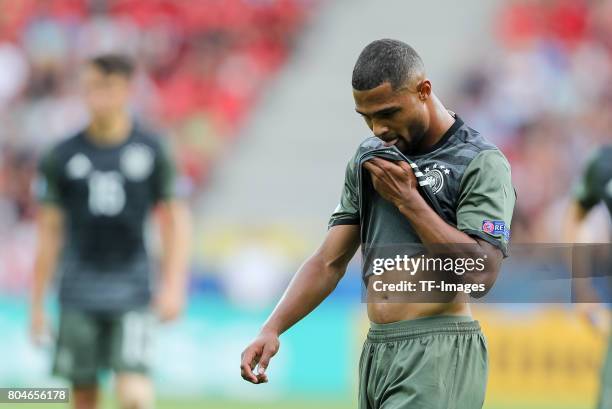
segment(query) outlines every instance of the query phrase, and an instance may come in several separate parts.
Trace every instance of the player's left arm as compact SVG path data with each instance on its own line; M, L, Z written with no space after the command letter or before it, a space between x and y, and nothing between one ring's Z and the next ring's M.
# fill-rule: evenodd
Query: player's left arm
M492 153L481 153L470 163L461 183L457 212L457 227L448 224L430 207L418 191L418 182L410 166L404 162L395 163L376 158L364 165L371 174L375 189L387 200L394 204L409 221L426 247L433 252L447 250L465 257L487 257L487 268L481 272L474 271L461 277L465 283L483 284L488 291L496 280L503 258L506 254L509 235L510 222L516 198L511 182L510 168L505 158L497 151L487 151ZM493 225L500 226L500 231L489 233L483 230L484 221L491 221ZM477 294L482 296L487 292Z
M163 321L173 320L179 316L185 304L187 288L189 254L191 246L190 214L186 203L177 196L175 190L176 173L174 164L168 152L164 149L157 157L155 172L153 176L154 195L157 203L155 210L157 223L158 222L162 248L161 265L161 274L159 286L154 305L159 317Z

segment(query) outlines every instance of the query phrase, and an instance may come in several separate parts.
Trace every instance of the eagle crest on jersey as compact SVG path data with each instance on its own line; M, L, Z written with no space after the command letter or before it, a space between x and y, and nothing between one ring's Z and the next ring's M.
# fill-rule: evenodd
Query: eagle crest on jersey
M329 221L329 227L341 224L357 224L361 226L361 240L364 265L372 265L366 261L374 257L379 249L399 246L408 252L419 251L420 238L408 221L393 204L385 200L374 189L370 178L363 169L363 162L374 156L394 161L404 160L409 163L419 183L420 191L433 209L447 222L461 231L484 240L499 248L507 256L510 224L516 197L512 183L509 163L499 149L476 131L466 126L459 117L455 115L455 123L428 152L407 156L399 152L392 152L394 147L387 148L380 138L370 137L362 142L347 166L344 186L339 203ZM504 231L482 231L483 220L503 221ZM372 272L364 271L362 276L366 277Z
M124 148L121 155L120 164L121 170L127 179L134 181L141 181L147 178L151 173L153 169L153 151L147 146L140 143L133 143Z
M444 186L445 176L450 173L450 169L448 169L443 165L434 164L432 168L428 167L424 169L426 179L434 194L436 194L441 191Z
M90 160L82 153L77 153L67 162L66 169L67 176L72 179L82 179L88 176L92 169L92 165Z

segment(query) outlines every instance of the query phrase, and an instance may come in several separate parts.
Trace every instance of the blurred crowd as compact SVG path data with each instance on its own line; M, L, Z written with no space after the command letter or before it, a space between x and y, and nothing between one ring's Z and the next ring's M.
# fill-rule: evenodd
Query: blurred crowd
M580 176L586 160L593 149L603 143L612 141L612 0L515 0L507 1L494 22L497 48L485 58L475 58L476 63L466 74L455 104L470 125L499 144L511 163L518 199L512 226L512 241L517 242L561 242L561 225L572 187ZM602 215L603 224L595 227L588 239L608 241L608 216Z
M168 137L183 175L179 188L195 202L200 195L215 161L226 151L265 86L287 59L315 1L303 0L145 0L0 0L0 242L0 288L22 288L30 268L34 238L32 222L34 203L29 189L41 151L83 126L88 119L78 96L78 72L83 61L92 56L106 52L119 52L132 56L138 64L135 82L134 114Z
M200 198L216 158L223 157L265 87L287 60L317 0L27 0L0 0L0 241L0 290L26 289L34 249L33 204L30 189L38 155L45 148L84 125L88 117L78 98L78 69L83 59L107 51L118 51L133 56L138 63L133 111L168 136L182 171L181 190L195 202ZM589 154L597 145L612 140L612 0L506 0L492 24L497 42L493 52L474 51L474 65L465 73L455 100L450 105L472 126L497 143L511 161L518 198L512 229L513 242L558 242L567 200ZM607 229L592 229L607 241Z

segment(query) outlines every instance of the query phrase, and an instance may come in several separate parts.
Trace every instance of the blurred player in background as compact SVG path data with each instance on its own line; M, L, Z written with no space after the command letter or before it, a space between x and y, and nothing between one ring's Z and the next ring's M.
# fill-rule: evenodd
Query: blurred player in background
M320 248L302 265L279 303L263 327L259 336L243 352L241 365L242 377L253 384L267 382L266 368L279 347L279 335L308 314L329 295L345 272L347 265L360 245L364 254L368 248L421 243L429 249L450 243L466 244L491 261L490 268L480 274L463 276L464 282L483 283L488 289L493 284L507 249L508 233L515 200L508 161L498 149L443 106L433 92L420 56L407 44L394 40L379 40L367 45L357 60L352 76L353 94L357 111L375 135L362 143L347 168L344 187L340 203L331 217L328 234ZM369 302L367 308L371 326L360 360L359 409L446 408L477 409L483 405L487 379L487 356L485 342L478 323L473 320L468 302L400 303ZM435 182L434 192L443 212L455 222L449 224L426 202L417 189L417 177L422 177L421 172L414 172L406 162L393 162L378 158L365 162L375 193L365 196L358 183L361 162L357 159L369 150L392 146L412 158L429 179ZM371 293L373 281L371 273L363 270L363 279ZM368 206L365 211L359 203L366 201Z
M604 202L612 218L612 145L605 145L596 150L588 162L575 190L573 200L569 207L565 220L564 232L565 240L568 244L576 243L579 237L579 232L589 213L597 204ZM579 311L586 319L600 334L609 335L610 327L610 314L605 305L598 302L599 298L597 292L590 282L588 277L581 279L574 279L577 295L581 300L586 302L577 304ZM612 345L609 345L607 356L602 372L598 409L612 408ZM574 259L584 260L591 268L596 260L601 258L595 254L581 254L580 249L576 249L572 262L575 266L578 262ZM610 269L610 253L603 255L608 277L612 272ZM601 249L607 252L610 246Z
M45 293L55 269L61 273L59 296L61 308L56 352L53 368L55 374L67 378L73 386L74 408L96 408L98 400L98 373L101 368L110 368L115 372L117 399L122 408L152 408L154 403L153 387L148 375L150 355L150 337L155 314L163 321L177 319L185 303L187 261L189 246L188 215L186 208L174 195L175 170L170 156L158 138L135 123L128 110L134 66L130 60L121 55L103 55L89 61L84 68L81 80L91 119L86 129L53 147L41 160L36 190L40 205L38 216L38 242L33 283L31 329L35 341L40 342L47 332L44 304ZM159 286L154 291L151 280L153 268L145 250L144 226L154 208L160 224L162 251Z

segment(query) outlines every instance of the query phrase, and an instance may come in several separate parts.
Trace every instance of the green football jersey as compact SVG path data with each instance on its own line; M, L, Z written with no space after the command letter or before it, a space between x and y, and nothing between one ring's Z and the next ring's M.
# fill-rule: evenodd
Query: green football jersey
M421 193L436 212L448 223L469 235L483 239L499 248L507 256L511 220L516 198L512 183L509 163L499 149L476 131L466 126L457 115L455 122L435 146L427 152L417 155L405 156L394 147L386 147L380 138L371 137L362 142L347 166L344 185L339 204L331 216L329 227L344 224L359 224L361 232L361 248L365 266L372 266L371 259L384 248L397 252L403 247L412 255L419 253L421 240L405 216L391 203L382 198L373 187L369 173L363 167L363 163L375 155L390 160L404 160L409 162L419 182ZM363 273L364 280L372 273L368 267Z
M135 125L128 138L119 145L104 147L95 145L83 131L53 147L42 158L39 165L39 175L35 189L39 202L55 205L62 209L64 216L64 245L58 268L60 274L59 287L60 302L64 305L89 310L126 310L147 304L151 296L151 266L145 249L144 225L154 203L172 198L174 194L174 166L158 138Z

